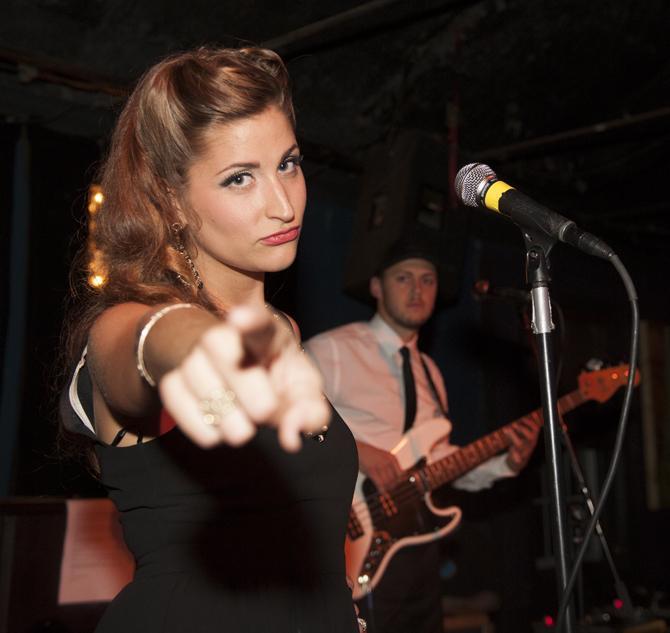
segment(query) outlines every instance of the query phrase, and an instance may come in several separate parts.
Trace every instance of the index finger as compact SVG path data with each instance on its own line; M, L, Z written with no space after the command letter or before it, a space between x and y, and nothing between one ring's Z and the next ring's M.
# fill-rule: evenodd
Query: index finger
M257 364L267 367L289 341L290 333L287 328L280 327L277 318L266 310L260 310L246 306L239 306L232 309L228 316L228 324L238 330L241 337L244 355L241 361L241 367L246 367Z

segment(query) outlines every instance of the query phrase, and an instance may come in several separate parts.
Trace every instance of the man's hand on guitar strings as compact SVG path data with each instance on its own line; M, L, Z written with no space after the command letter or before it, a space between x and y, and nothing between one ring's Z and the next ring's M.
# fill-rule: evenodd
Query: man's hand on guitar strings
M358 441L357 445L359 457L359 470L373 481L378 490L383 491L392 488L394 484L398 482L401 477L403 472L398 463L397 459L392 453L372 446L363 442Z
M527 464L536 446L538 439L540 427L532 422L527 420L522 420L515 423L509 428L503 431L510 441L511 445L506 460L507 464L515 473L519 473Z

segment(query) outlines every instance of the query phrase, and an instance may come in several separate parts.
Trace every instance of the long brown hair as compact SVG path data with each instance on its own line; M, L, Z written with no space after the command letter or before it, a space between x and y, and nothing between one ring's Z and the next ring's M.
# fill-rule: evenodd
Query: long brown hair
M179 220L177 209L183 199L189 168L204 150L207 132L213 127L258 114L271 106L279 107L295 127L295 119L286 68L277 54L262 48L218 49L204 47L168 57L149 69L141 78L125 104L114 130L109 151L98 176L104 195L104 202L96 215L95 241L102 254L106 283L98 289L88 285L88 253L84 244L74 260L71 272L71 300L63 330L63 366L67 375L81 354L92 323L109 306L128 301L135 301L151 305L170 301L186 301L213 308L205 289L199 291L187 262L180 252L173 227ZM179 240L188 252L194 248L186 226L179 233Z
M71 269L76 318L68 317L66 326L65 352L70 365L80 354L92 323L105 308L126 301L154 304L172 301L189 301L212 307L205 291L199 291L187 262L178 250L173 227L178 221L177 202L182 201L189 168L203 151L206 134L212 127L257 114L274 105L281 109L294 126L295 121L287 71L279 56L270 50L257 48L225 49L200 48L168 57L151 68L142 76L123 109L114 130L108 155L98 176L104 193L104 203L96 215L95 241L103 256L106 283L96 290L87 285L87 251L82 247ZM194 248L186 226L178 236L188 252ZM184 284L182 280L193 280L194 284Z

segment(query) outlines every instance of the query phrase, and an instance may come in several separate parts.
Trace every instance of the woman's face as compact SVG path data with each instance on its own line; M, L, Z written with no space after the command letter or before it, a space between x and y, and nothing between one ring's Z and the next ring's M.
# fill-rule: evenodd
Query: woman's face
M300 164L300 154L292 126L284 113L274 105L257 115L213 128L206 137L206 149L189 170L186 197L190 211L200 220L189 225L198 249L193 259L206 285L220 277L222 272L239 272L257 277L263 273L281 270L289 266L294 260L306 202L306 187Z

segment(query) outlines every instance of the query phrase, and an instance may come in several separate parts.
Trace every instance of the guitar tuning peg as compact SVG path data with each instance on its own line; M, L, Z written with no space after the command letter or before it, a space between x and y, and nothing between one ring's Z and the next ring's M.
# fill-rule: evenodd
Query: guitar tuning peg
M598 371L600 370L605 366L602 360L595 358L591 358L586 362L585 367L590 371Z

